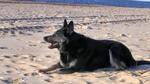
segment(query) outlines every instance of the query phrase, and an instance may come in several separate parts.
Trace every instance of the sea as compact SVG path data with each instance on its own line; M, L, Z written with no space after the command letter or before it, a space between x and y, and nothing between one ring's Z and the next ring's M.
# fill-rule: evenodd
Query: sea
M95 5L103 5L112 6L127 7L142 8L150 8L150 0L33 0L31 1L38 2L50 3L63 4L61 3L66 4L87 4L92 5L90 4Z

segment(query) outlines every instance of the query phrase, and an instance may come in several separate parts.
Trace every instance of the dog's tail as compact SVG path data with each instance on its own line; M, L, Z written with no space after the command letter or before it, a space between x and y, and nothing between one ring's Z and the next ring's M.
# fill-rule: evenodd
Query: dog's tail
M150 65L150 61L140 60L142 61L136 61L137 63L137 65Z

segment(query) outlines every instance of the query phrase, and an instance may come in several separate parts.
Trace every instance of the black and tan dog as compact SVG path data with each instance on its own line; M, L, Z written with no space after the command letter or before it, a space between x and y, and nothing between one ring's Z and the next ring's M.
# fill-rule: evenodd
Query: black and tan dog
M64 20L64 24L62 28L58 30L52 35L44 37L44 39L45 41L50 43L51 45L48 47L51 49L56 48L59 50L60 54L60 62L50 68L42 70L39 71L41 72L45 72L56 69L56 68L60 68L60 71L64 72L68 72L68 73L72 72L83 71L90 71L95 70L99 68L113 67L117 70L123 70L131 66L133 66L143 64L150 64L150 62L144 61L135 61L131 54L131 53L128 48L124 45L122 43L110 40L95 40L80 34L74 31L74 25L72 20L68 25L66 20Z

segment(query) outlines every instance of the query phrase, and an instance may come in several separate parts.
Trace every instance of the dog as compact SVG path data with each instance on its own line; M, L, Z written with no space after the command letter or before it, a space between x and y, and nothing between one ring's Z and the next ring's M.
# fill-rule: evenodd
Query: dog
M44 37L44 40L50 44L49 48L52 49L56 48L59 50L60 54L60 61L55 65L47 69L40 70L40 72L45 72L57 69L59 68L61 72L70 73L74 72L87 71L92 71L101 68L113 67L116 70L124 70L128 68L128 67L135 66L143 64L150 64L150 62L146 61L137 61L133 58L131 53L129 49L123 44L119 42L111 40L96 40L85 36L74 31L74 24L71 20L69 24L67 24L67 20L65 18L64 22L63 27L55 32L53 35L51 35Z

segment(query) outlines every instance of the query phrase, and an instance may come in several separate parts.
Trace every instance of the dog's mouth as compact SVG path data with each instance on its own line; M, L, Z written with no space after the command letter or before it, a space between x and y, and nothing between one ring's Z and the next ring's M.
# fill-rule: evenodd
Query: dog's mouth
M53 49L54 48L58 48L59 46L58 42L51 42L48 48Z

